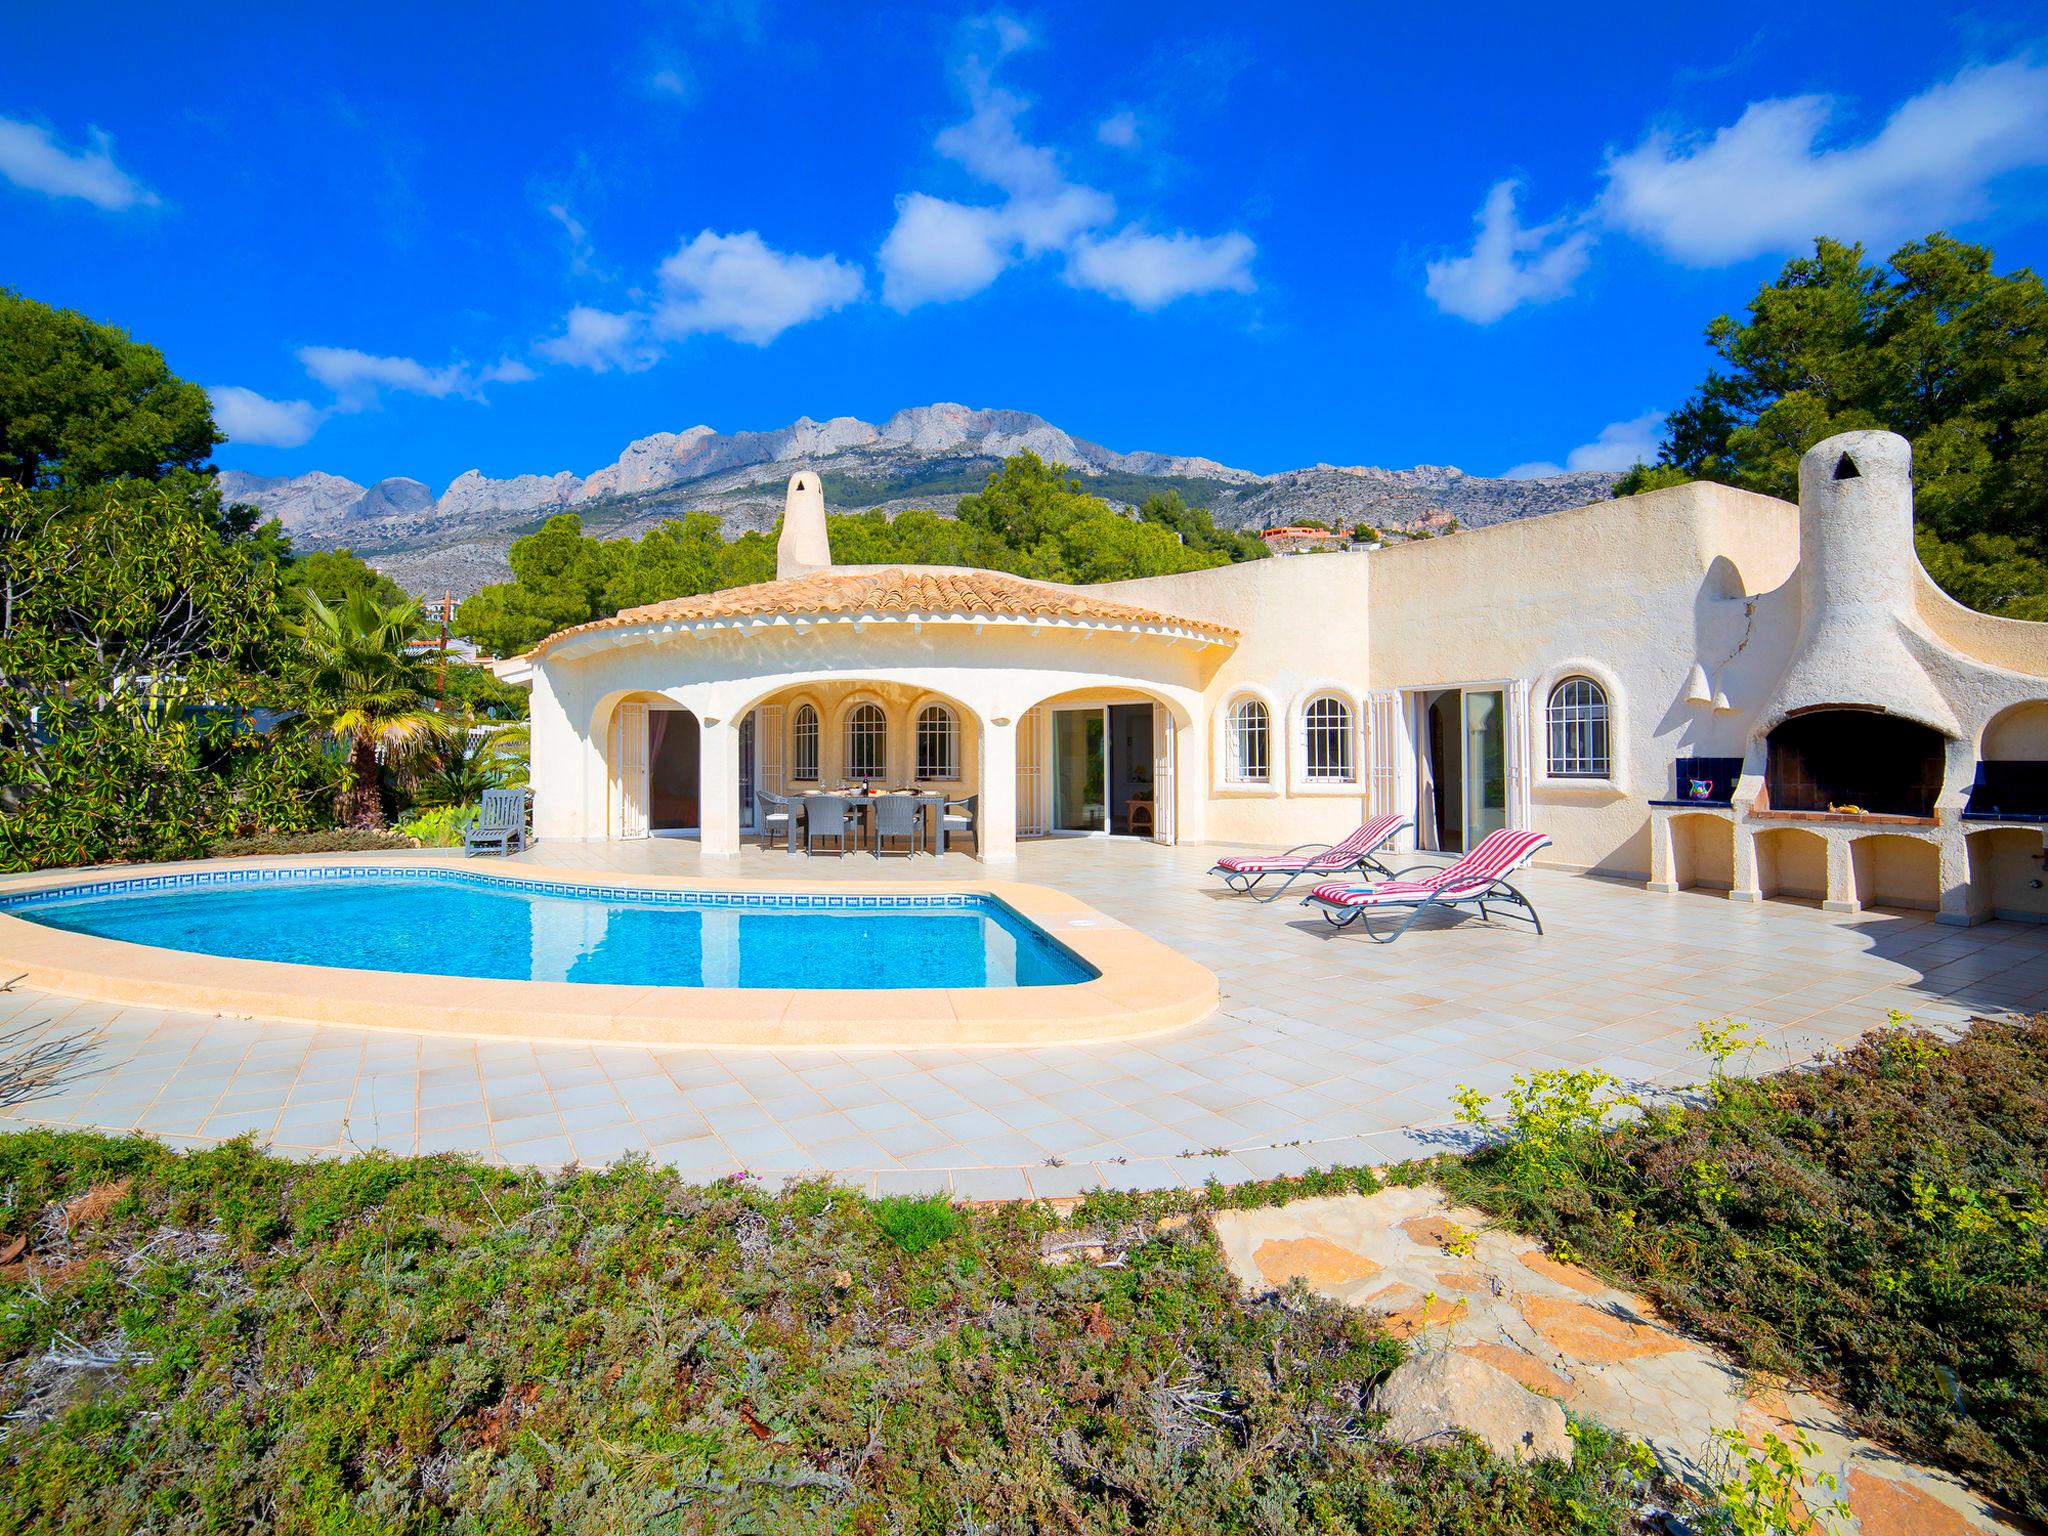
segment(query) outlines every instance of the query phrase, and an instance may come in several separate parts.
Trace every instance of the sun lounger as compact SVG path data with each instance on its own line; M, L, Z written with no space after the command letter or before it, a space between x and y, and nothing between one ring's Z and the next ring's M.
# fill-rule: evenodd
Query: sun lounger
M464 834L465 857L482 850L506 854L525 849L525 840L527 791L523 789L483 791L478 819Z
M1269 902L1278 898L1296 880L1306 875L1328 878L1366 869L1384 876L1392 874L1374 857L1412 823L1409 817L1391 814L1371 818L1337 845L1307 844L1274 855L1232 855L1219 859L1208 873L1220 875L1232 890L1247 894L1268 876L1285 876L1278 887L1256 900Z
M1327 921L1340 927L1364 917L1367 935L1380 943L1396 940L1425 911L1475 904L1483 918L1490 916L1489 905L1520 907L1540 935L1543 929L1532 903L1504 878L1530 860L1537 851L1551 843L1546 833L1504 830L1494 832L1450 867L1416 866L1370 886L1335 881L1318 886L1302 903L1319 909ZM1390 932L1377 932L1372 925L1372 911L1387 908L1408 908L1406 917Z

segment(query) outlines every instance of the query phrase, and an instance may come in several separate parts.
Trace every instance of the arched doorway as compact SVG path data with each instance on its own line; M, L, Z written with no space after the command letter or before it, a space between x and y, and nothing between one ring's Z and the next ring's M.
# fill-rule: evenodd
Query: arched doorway
M701 826L701 724L696 714L661 695L649 694L622 700L615 709L607 742L609 835L624 839L695 834Z
M1091 687L1046 699L1026 713L1018 732L1018 831L1070 835L1133 837L1175 841L1177 759L1181 722L1168 704L1139 690Z

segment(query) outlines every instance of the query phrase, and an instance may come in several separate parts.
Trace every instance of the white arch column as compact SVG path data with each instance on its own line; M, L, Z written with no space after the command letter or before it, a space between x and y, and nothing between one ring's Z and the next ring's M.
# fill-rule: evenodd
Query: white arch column
M977 834L979 856L985 864L1012 866L1016 864L1017 822L1016 725L1014 715L1005 711L993 717L983 716L980 729Z
M740 849L740 813L738 803L738 724L719 708L711 715L700 715L699 817L701 856L708 859L737 859Z

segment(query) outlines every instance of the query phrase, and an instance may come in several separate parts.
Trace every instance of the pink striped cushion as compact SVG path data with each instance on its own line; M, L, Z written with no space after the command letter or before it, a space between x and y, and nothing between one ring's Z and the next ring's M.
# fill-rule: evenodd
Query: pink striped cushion
M1370 819L1341 842L1324 852L1312 855L1231 855L1217 859L1217 867L1236 873L1295 872L1346 868L1384 843L1406 822L1406 818L1396 815L1386 815Z

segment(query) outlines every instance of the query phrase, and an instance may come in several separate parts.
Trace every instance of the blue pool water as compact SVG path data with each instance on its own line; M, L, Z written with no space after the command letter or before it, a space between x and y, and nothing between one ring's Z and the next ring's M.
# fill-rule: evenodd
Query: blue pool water
M590 889L455 871L397 873L362 870L193 885L125 881L0 901L0 910L19 918L109 939L233 958L468 977L656 986L833 989L1029 987L1085 982L1099 973L1035 925L992 898L966 894L919 896L809 896Z

